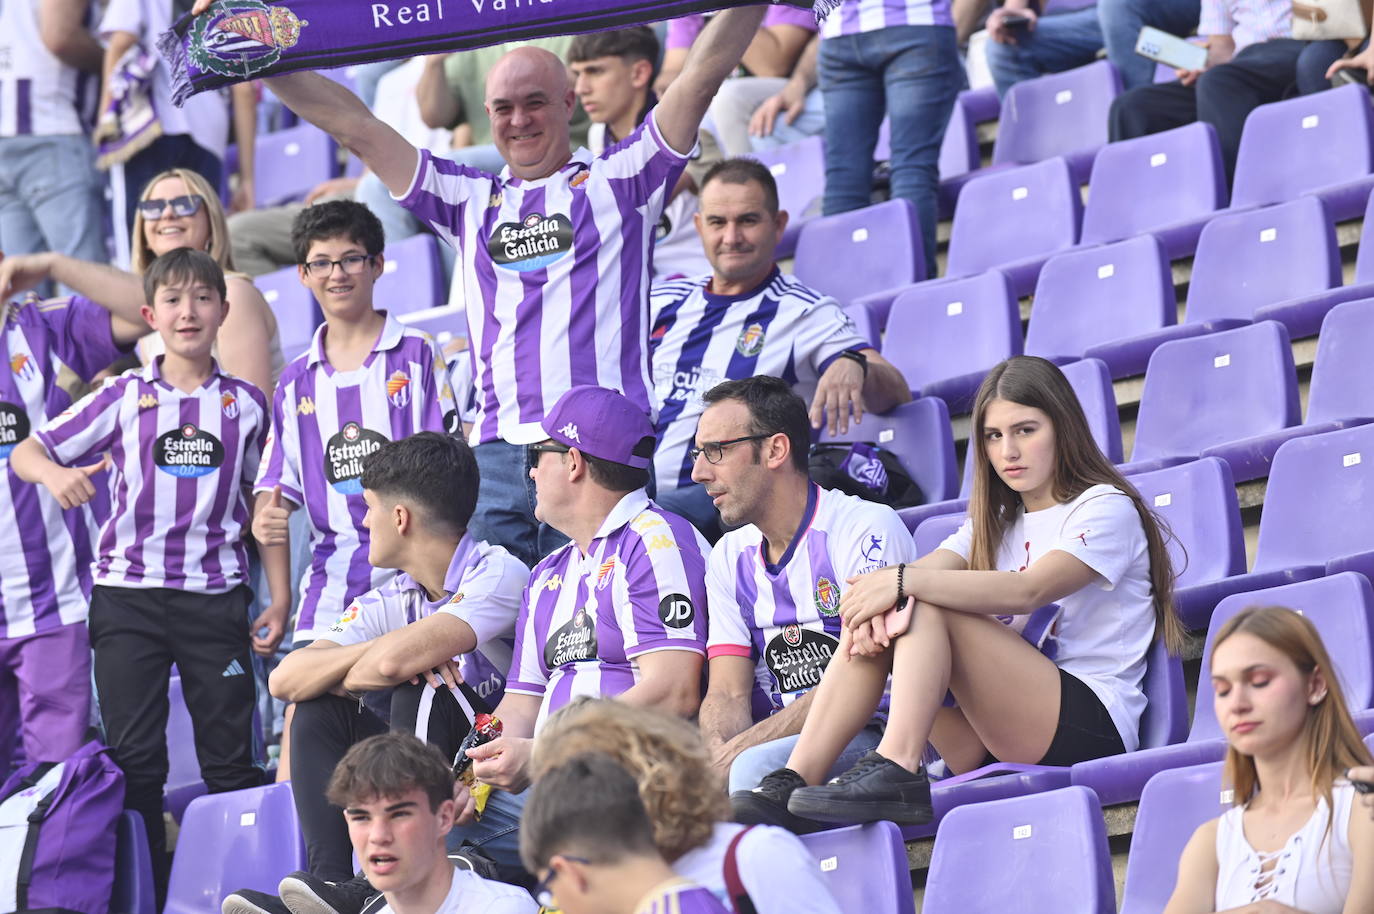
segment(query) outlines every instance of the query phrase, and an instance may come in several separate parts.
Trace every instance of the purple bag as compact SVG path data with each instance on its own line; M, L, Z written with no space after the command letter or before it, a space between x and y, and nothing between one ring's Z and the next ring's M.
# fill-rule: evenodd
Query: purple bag
M13 773L0 790L0 912L107 914L110 908L115 866L116 824L124 802L124 777L104 745L91 740L63 762L28 764Z

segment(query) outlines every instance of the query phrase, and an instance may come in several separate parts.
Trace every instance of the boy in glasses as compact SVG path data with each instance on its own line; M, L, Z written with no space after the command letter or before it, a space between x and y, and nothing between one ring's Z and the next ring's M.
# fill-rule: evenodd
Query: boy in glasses
M252 728L255 688L251 670L248 569L243 532L250 519L245 490L255 476L269 427L265 397L254 385L220 372L211 352L228 308L223 273L210 255L184 247L158 257L144 274L146 322L163 337L165 354L111 380L24 440L11 455L11 468L23 480L43 485L65 509L94 498L91 467L110 461L112 513L102 528L94 567L89 622L96 686L107 740L125 776L125 806L142 814L147 831L159 896L165 893L167 870L161 796L167 772L166 730L169 668L176 663L192 720L202 776L212 793L258 786L262 771L254 762ZM274 592L289 586L284 549L264 546L261 556Z
M298 647L320 637L351 599L385 582L394 572L369 565L362 478L363 459L386 444L424 430L444 432L454 420L455 405L442 353L428 334L407 327L374 304L373 289L384 268L382 225L365 205L341 199L305 208L295 219L293 239L301 282L312 291L325 317L309 348L283 370L273 401L272 432L255 487L258 508L253 533L260 543L287 544L289 515L302 506L308 515L311 563L302 581L293 643Z
M407 734L393 733L369 737L351 748L334 770L328 786L328 800L343 810L353 848L364 874L381 894L363 909L370 914L535 914L537 906L524 890L502 883L489 881L468 870L457 868L446 858L445 839L456 814L450 769L436 749Z
M727 910L708 889L678 876L661 855L653 839L653 829L633 776L607 754L591 752L577 755L542 776L525 808L520 841L522 857L528 870L542 875L534 891L535 899L548 910L555 906L565 914L726 914Z

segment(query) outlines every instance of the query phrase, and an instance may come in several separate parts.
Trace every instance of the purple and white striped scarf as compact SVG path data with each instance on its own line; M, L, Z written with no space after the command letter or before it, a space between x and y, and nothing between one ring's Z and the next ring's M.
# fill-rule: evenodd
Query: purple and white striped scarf
M193 94L233 83L300 70L327 69L375 61L482 47L511 41L605 30L745 4L735 0L286 0L269 4L259 0L218 0L200 17L184 16L159 39L158 46L171 65L174 101L179 105ZM803 8L813 8L821 18L842 0L772 0Z

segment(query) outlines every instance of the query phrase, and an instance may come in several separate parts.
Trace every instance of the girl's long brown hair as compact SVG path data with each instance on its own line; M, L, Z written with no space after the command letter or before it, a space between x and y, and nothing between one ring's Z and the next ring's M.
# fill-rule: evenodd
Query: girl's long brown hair
M1371 764L1371 755L1351 718L1336 671L1318 632L1309 619L1288 608L1255 606L1244 609L1223 624L1214 638L1212 652L1228 638L1238 633L1249 633L1288 657L1305 677L1319 669L1323 672L1327 688L1327 695L1309 709L1301 736L1314 795L1324 796L1331 809L1332 783L1350 767ZM1240 806L1251 800L1260 789L1254 758L1228 746L1224 779L1234 790L1234 802Z
M1172 603L1173 571L1160 522L1131 484L1116 469L1096 444L1077 396L1059 368L1045 359L1018 355L995 366L985 378L976 396L970 428L969 459L973 460L973 485L968 515L973 519L969 567L974 570L994 570L998 548L1022 506L1021 497L998 476L987 456L983 429L987 408L993 400L1000 399L1041 410L1048 416L1055 438L1055 468L1052 494L1058 503L1067 503L1095 484L1114 485L1131 499L1141 520L1148 547L1152 596L1156 620L1156 637L1163 638L1168 651L1177 657L1184 645L1185 632Z

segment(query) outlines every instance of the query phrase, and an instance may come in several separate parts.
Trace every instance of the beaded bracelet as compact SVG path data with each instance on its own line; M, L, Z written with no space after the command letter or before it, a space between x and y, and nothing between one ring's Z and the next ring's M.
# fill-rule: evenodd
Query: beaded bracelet
M904 584L904 573L905 563L900 563L897 567L897 604L900 605L905 601Z

